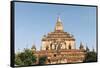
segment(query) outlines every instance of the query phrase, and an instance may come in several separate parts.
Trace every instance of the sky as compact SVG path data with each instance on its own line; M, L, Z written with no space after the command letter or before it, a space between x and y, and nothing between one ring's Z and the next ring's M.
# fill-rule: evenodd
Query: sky
M25 48L31 48L33 44L36 46L37 50L39 50L41 46L41 40L43 36L43 35L47 35L49 32L53 32L54 30L57 19L58 15L59 16L62 22L64 29L65 32L69 32L70 34L74 35L74 36L76 40L76 46L78 49L81 41L84 45L85 48L86 46L87 45L90 49L95 48L96 50L96 7L82 6L65 5L46 4L34 3L28 3L16 2L15 5L15 52L19 52L17 51L22 50Z

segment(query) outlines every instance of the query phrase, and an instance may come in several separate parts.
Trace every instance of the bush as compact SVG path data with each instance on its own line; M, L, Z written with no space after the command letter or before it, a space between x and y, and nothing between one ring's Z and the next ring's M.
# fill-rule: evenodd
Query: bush
M87 52L86 57L84 62L96 62L97 60L97 53L92 51L91 52Z
M40 66L41 64L45 64L46 60L47 60L47 56L42 56L40 57L39 58L39 62Z
M31 50L27 49L23 50L25 51L19 53L15 55L15 64L18 65L34 65L32 64L36 63L36 57L32 52Z

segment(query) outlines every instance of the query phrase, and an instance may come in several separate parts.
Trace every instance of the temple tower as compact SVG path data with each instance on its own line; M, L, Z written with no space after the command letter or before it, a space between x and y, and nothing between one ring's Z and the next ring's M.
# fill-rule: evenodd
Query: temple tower
M76 48L75 45L75 40L74 36L67 32L64 32L64 30L62 22L60 18L61 17L57 17L57 19L55 27L54 32L51 32L46 35L43 36L42 41L42 50L59 50L57 49L62 50L71 49L75 49Z
M55 28L55 31L63 31L63 27L60 17L58 17L57 20Z

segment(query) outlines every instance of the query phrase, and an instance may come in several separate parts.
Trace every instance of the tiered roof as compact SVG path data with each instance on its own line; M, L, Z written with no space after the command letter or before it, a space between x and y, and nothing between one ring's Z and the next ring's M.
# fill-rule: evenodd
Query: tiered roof
M57 21L54 32L51 32L46 35L48 36L45 35L42 40L43 41L48 40L61 38L67 40L75 40L73 36L74 35L69 34L68 32L64 32L62 23L59 17L58 17Z

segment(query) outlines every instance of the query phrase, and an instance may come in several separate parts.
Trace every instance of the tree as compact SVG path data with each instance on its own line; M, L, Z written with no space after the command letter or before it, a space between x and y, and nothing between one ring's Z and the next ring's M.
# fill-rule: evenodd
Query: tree
M47 56L42 56L40 57L39 58L39 62L40 66L41 64L45 64L46 60L47 60Z
M16 54L15 57L15 64L18 65L23 65L23 63L20 58L19 55L21 54Z
M33 65L36 61L36 57L37 56L33 55L32 51L28 49L24 49L24 51L19 53L15 55L15 64L18 65Z
M86 57L84 62L96 62L97 60L97 53L92 51L86 53Z

